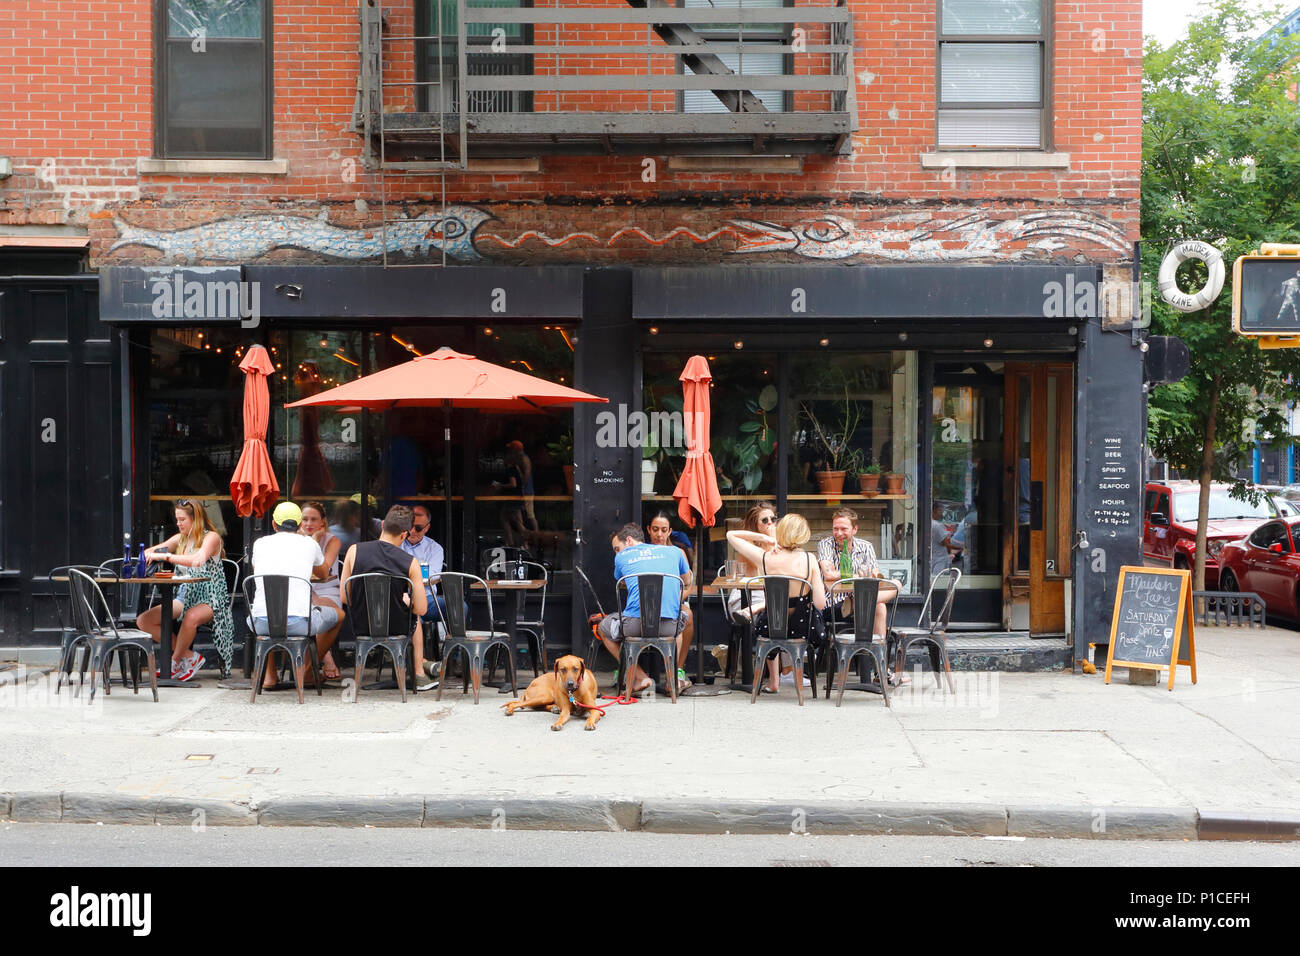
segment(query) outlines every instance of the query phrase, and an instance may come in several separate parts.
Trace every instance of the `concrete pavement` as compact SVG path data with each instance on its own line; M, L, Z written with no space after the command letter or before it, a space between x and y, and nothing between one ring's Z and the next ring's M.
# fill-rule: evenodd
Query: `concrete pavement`
M210 675L198 689L162 689L159 702L118 689L93 703L53 694L53 678L8 671L0 688L0 817L29 822L114 822L223 825L457 826L681 832L964 834L1105 838L1300 839L1300 632L1209 628L1197 632L1198 684L1180 667L1175 688L1129 685L1122 671L1105 687L1102 673L956 673L957 695L940 694L927 674L896 694L888 710L877 695L849 692L841 709L819 697L797 708L792 687L751 705L744 694L613 706L593 734L576 722L552 734L550 714L522 712L508 719L498 705L508 698L487 690L479 707L450 685L441 703L428 693L400 702L395 692L361 692L334 686L300 706L292 692L267 693L250 706L246 691L221 690Z

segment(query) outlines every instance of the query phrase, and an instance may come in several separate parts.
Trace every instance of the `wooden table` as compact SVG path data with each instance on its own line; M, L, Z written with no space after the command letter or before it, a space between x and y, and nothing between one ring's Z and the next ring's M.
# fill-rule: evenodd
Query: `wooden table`
M510 612L505 619L508 638L512 652L517 645L518 623L523 614L527 592L544 588L547 583L545 579L498 579L500 580L486 580L487 591L500 590L510 591L512 598ZM488 686L497 686L500 693L514 693L511 682L507 679L500 683L494 682ZM476 582L470 586L472 590L484 591L484 586ZM494 627L495 622L489 620L489 628ZM515 683L517 687L519 682L516 674Z
M92 579L97 584L125 585L130 584L148 584L156 586L161 593L163 611L160 615L160 644L157 656L160 673L163 663L167 664L167 678L159 677L156 684L160 687L195 687L200 685L195 680L185 681L173 680L170 675L174 622L171 612L172 596L175 588L185 584L209 580L207 575L175 575L159 576L155 574L144 577L119 578L115 576L97 576ZM69 578L65 575L50 578L55 581L67 582Z

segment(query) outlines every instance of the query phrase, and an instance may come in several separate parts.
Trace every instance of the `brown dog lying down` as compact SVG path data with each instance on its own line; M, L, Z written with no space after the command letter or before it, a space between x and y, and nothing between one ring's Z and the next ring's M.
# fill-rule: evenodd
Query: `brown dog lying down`
M521 698L502 705L506 710L506 716L511 716L518 708L547 709L560 716L551 726L552 731L559 731L569 721L574 709L570 697L580 705L579 711L586 710L586 731L594 730L602 715L601 710L591 709L597 702L597 681L594 674L586 671L585 662L577 656L567 654L556 661L553 673L540 675L529 684Z

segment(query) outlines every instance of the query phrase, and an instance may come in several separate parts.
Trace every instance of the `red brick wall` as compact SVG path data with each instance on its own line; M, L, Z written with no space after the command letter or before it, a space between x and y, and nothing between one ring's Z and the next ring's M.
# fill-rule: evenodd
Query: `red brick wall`
M1056 7L1053 148L1070 154L1070 170L922 169L919 156L934 150L935 3L853 1L859 124L851 157L808 157L801 173L690 173L673 170L658 156L655 182L643 182L641 157L544 157L540 174L448 175L447 201L482 206L500 219L480 230L503 238L478 243L479 251L521 261L532 258L607 259L699 258L728 248L725 234L703 244L684 233L663 243L613 235L621 228L638 228L657 240L681 225L703 236L734 219L771 219L787 225L831 211L861 225L898 217L953 219L976 210L1002 219L1050 209L1075 209L1115 224L1126 239L1137 238L1140 145L1141 12L1139 0L1058 0ZM152 6L149 0L31 0L0 5L0 154L12 157L16 173L0 183L0 225L68 224L90 228L98 263L116 235L113 218L152 228L173 228L251 212L277 211L315 217L324 207L339 226L377 223L381 192L378 174L360 168L361 142L350 129L357 70L358 27L355 0L275 0L275 156L289 161L288 176L137 176L134 161L152 154ZM389 178L388 199L430 202L441 195L437 176ZM387 79L413 76L409 43L390 43ZM1124 258L1083 241L1068 240L1064 248L1032 253ZM389 5L389 35L412 33L410 6ZM577 231L594 233L558 246L520 237L531 228L554 239ZM118 250L113 259L156 259L159 253L136 246ZM537 109L572 107L573 101L538 95ZM640 31L612 28L601 32L644 43ZM644 57L636 57L611 69L644 69ZM622 102L592 94L591 109ZM1021 247L1006 243L990 256L1018 253ZM536 43L553 42L552 31L538 28ZM585 0L595 6L619 7L615 0Z

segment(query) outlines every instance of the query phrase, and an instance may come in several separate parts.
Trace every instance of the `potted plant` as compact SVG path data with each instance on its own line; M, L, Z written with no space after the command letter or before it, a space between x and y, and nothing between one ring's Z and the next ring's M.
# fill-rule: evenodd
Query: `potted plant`
M891 496L900 496L904 495L905 491L904 485L906 478L905 474L896 472L889 472L884 475L884 479L886 483L883 494Z
M554 441L549 443L545 446L556 461L567 462L562 466L569 495L573 493L574 489L574 437L571 429Z
M857 402L849 398L848 385L844 385L844 404L840 407L837 421L823 422L816 416L807 402L802 403L802 409L809 423L810 439L821 455L823 466L816 474L820 493L829 496L841 495L849 466L857 453L850 446L850 440L857 430L861 417L861 410Z
M882 469L879 464L871 464L862 469L858 476L860 490L861 494L869 498L874 497L879 494L880 488L879 482Z
M642 497L649 497L654 495L655 491L654 487L660 462L663 452L656 437L652 432L646 439L643 445L642 476Z

